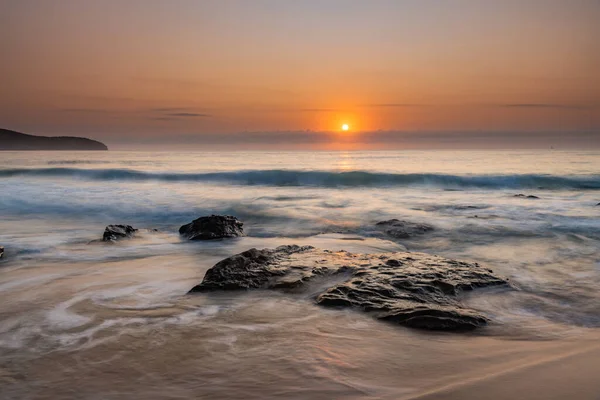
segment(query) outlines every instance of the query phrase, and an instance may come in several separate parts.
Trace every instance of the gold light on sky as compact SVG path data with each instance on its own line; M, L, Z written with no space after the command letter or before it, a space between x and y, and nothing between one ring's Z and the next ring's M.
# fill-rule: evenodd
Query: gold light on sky
M372 140L362 132L482 132L499 137L509 132L595 132L600 128L600 3L596 0L544 0L498 1L456 0L441 2L372 0L182 1L41 1L0 1L0 46L3 56L1 64L0 127L47 135L83 134L115 145L207 143L208 138L230 144L257 143L251 132L287 132L289 148L305 144L303 132L353 132L346 136ZM389 134L384 140L396 140Z

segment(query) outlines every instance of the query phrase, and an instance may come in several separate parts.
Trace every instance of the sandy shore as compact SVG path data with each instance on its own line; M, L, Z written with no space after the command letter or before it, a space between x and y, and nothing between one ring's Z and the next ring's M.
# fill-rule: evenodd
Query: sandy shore
M594 333L578 339L541 342L489 340L488 353L475 354L465 357L471 361L481 360L472 364L469 372L465 373L465 365L457 365L456 369L462 372L456 376L451 374L420 392L402 398L406 400L461 399L525 399L529 400L542 399L585 399L596 400L600 398L600 336ZM489 362L498 358L501 362ZM477 346L479 351L483 350L482 346Z
M538 319L497 323L472 333L451 334L420 331L378 321L362 312L322 308L302 294L271 291L186 295L187 291L201 280L207 268L228 255L254 247L273 247L291 242L329 248L349 248L358 253L373 248L393 251L396 244L373 239L349 240L335 236L301 239L245 238L227 247L206 248L180 245L178 237L161 234L108 247L78 242L57 249L73 259L38 262L29 261L26 268L5 263L0 279L0 399L173 399L206 398L213 399L254 400L277 399L308 400L515 399L579 399L600 400L600 331ZM485 293L469 302L492 298L494 293ZM151 250L162 254L149 257Z

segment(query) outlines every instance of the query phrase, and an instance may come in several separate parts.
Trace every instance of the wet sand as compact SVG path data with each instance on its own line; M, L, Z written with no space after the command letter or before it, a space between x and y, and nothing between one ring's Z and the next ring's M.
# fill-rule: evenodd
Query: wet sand
M600 337L595 333L574 341L526 342L516 342L491 340L489 351L498 346L505 346L508 350L499 356L506 359L498 363L489 361L479 369L451 377L452 382L448 382L444 379L428 388L424 388L417 393L402 397L406 400L485 399L586 399L595 400L600 399L600 382L598 375L600 368ZM482 351L487 352L484 346ZM497 354L492 358L496 359Z
M264 239L244 238L229 248L208 252L206 246L173 244L185 251L174 254L130 258L128 250L148 245L144 238L109 246L75 245L68 254L84 246L89 262L31 262L18 269L13 261L5 264L0 279L1 294L0 315L0 399L179 399L200 398L223 399L483 399L599 399L600 385L596 375L600 368L600 336L596 329L532 322L520 332L514 325L493 324L472 334L429 333L378 321L359 311L318 308L307 295L262 291L186 295L187 290L199 282L207 268L223 257L222 252L235 252L263 244ZM326 247L344 247L356 250L400 250L402 246L373 239L352 240L339 236L325 236L306 241ZM107 253L115 256L124 252L128 257L96 262L95 256ZM491 293L474 294L470 304L491 298ZM168 241L170 236L161 235L148 243Z
M599 399L600 385L597 377L600 366L600 336L596 330L580 328L560 331L542 340L535 337L505 336L501 326L494 325L471 334L428 333L378 321L358 311L322 309L304 297L269 291L185 295L186 291L203 275L205 267L194 265L199 256L193 255L163 256L109 262L99 266L94 263L64 264L41 264L24 269L4 270L5 291L3 296L2 351L0 355L0 399L179 399L200 398L223 399L442 399ZM31 279L40 275L49 279L42 284Z
M598 400L600 392L600 383L597 378L600 365L600 343L596 332L569 339L545 341L527 341L480 337L462 337L451 335L428 335L400 330L393 343L383 337L391 332L387 326L369 326L363 334L372 335L372 339L362 339L352 333L354 326L346 336L344 330L323 326L315 332L297 332L290 342L291 330L302 331L297 325L285 327L285 323L276 329L246 325L234 336L200 329L195 333L188 329L175 328L168 334L158 328L146 332L141 322L114 341L107 335L104 343L75 351L50 353L30 363L9 363L0 368L1 395L2 399L66 399L81 398L126 399L131 398L164 399L206 398L217 399L391 399L565 399ZM344 322L365 323L351 314L342 318ZM241 327L244 323L238 314L235 319Z

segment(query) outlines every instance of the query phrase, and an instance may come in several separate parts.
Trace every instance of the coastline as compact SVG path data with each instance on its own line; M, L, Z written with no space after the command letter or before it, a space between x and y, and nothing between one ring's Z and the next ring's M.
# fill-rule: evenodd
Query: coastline
M597 173L600 169L598 153L563 153L560 161L545 153L460 153L419 153L285 154L262 153L250 162L239 154L87 153L84 158L64 153L39 153L35 158L16 152L4 157L0 182L0 243L6 251L0 263L0 397L8 399L132 398L301 399L548 399L570 398L597 400L598 387L592 373L598 370L598 250L599 242ZM508 279L514 289L482 288L460 294L458 302L488 318L490 323L471 332L453 333L415 330L376 319L358 310L321 307L312 298L326 287L288 293L275 290L187 294L217 262L243 251L293 245L370 254L408 251L479 264ZM185 224L212 213L239 217L246 236L206 242L187 240L177 231ZM126 224L138 229L133 236L127 226L110 228L109 233L125 238L103 243L103 229L109 224ZM472 166L487 162L480 178L472 175ZM410 174L423 174L420 182L403 182ZM295 171L288 180L272 172L281 170ZM363 171L358 177L343 171ZM490 186L486 176L498 176ZM458 186L455 181L478 183Z

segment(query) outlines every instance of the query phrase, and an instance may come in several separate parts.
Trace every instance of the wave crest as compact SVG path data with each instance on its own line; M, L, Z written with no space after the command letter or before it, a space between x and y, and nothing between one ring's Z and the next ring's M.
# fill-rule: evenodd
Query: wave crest
M159 173L125 169L36 168L35 168L33 169L8 169L0 170L0 178L17 177L58 178L67 178L104 181L150 181L173 182L216 182L242 185L287 186L342 187L430 186L444 188L518 189L565 189L596 190L600 189L600 175L574 176L540 175L533 174L499 175L467 175L399 173L382 173L362 171L335 172L331 171L275 170L250 170L200 173L177 173L173 172Z

